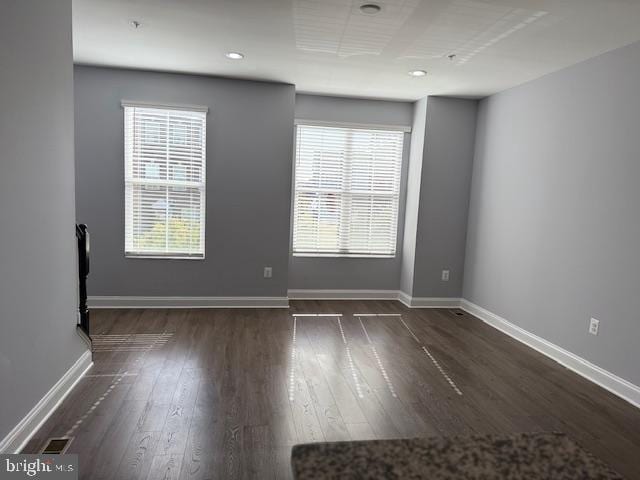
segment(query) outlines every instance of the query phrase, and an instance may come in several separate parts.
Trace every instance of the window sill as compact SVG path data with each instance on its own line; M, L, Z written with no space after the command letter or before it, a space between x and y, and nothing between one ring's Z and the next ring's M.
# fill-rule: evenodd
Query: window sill
M292 255L295 257L303 257L326 258L349 258L372 259L391 259L396 257L396 254L384 255L355 254L326 253L302 253L294 252Z
M130 259L148 259L171 260L203 260L206 258L203 256L191 256L169 255L146 255L142 254L138 255L139 254L125 254L125 258Z

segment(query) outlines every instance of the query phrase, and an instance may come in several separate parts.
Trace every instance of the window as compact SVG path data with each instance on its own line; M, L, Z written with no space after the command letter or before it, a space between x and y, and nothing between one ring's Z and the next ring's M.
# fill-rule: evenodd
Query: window
M156 107L124 103L125 147L125 256L173 258L204 258L205 220L206 127L206 109L196 111L176 108Z
M294 255L333 256L394 256L396 251L398 212L404 132L400 131L365 128L346 128L334 126L299 124L297 128L296 143L293 247Z

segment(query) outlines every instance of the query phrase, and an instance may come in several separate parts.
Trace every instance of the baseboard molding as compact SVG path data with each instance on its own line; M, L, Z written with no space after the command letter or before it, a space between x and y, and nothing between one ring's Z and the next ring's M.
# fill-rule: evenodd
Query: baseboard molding
M359 290L337 289L332 290L326 289L293 289L288 291L288 298L294 300L396 300L399 293L395 290L367 290L357 289Z
M0 443L0 453L19 453L30 439L51 415L80 380L92 365L91 351L88 350L82 354L72 366L31 410L9 433Z
M316 289L294 289L288 291L289 299L294 300L395 300L399 301L409 308L455 308L459 306L460 302L460 298L416 297L412 297L404 292L395 290L350 290L346 289L338 290Z
M89 296L88 301L89 308L96 309L140 308L288 308L290 300L398 300L410 308L455 308L459 306L460 298L411 297L405 293L394 290L387 290L307 289L293 289L288 291L288 297L192 297L128 296Z
M288 308L288 297L203 297L187 296L185 297L173 296L91 296L88 299L89 308L97 309L106 308L164 308Z
M407 307L411 308L411 303L412 297L408 294L402 291L398 291L398 295L397 298L401 303Z
M544 339L517 326L505 319L463 298L460 305L462 309L493 327L543 354L585 378L625 400L640 409L640 388L628 381Z
M404 292L400 291L399 290L397 299L406 306L410 308L458 308L460 305L460 298L452 297L413 297Z

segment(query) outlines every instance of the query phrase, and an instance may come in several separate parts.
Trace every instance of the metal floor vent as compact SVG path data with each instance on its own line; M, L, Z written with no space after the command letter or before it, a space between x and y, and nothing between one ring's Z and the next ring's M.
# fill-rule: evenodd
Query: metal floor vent
M92 335L92 350L94 353L99 352L145 352L160 349L171 340L173 333L142 333L138 334L104 334Z
M41 453L44 454L61 454L65 453L71 442L72 437L63 437L59 438L50 438Z

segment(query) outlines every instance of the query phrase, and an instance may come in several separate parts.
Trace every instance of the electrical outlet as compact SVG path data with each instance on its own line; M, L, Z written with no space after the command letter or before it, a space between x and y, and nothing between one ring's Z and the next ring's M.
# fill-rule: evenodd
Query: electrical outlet
M449 281L450 271L448 270L442 270L442 274L441 277L442 281Z
M272 278L272 267L264 267L264 272L263 274L264 278Z
M589 328L589 333L593 335L598 335L599 327L599 320L595 319L596 318L592 318L590 319Z

